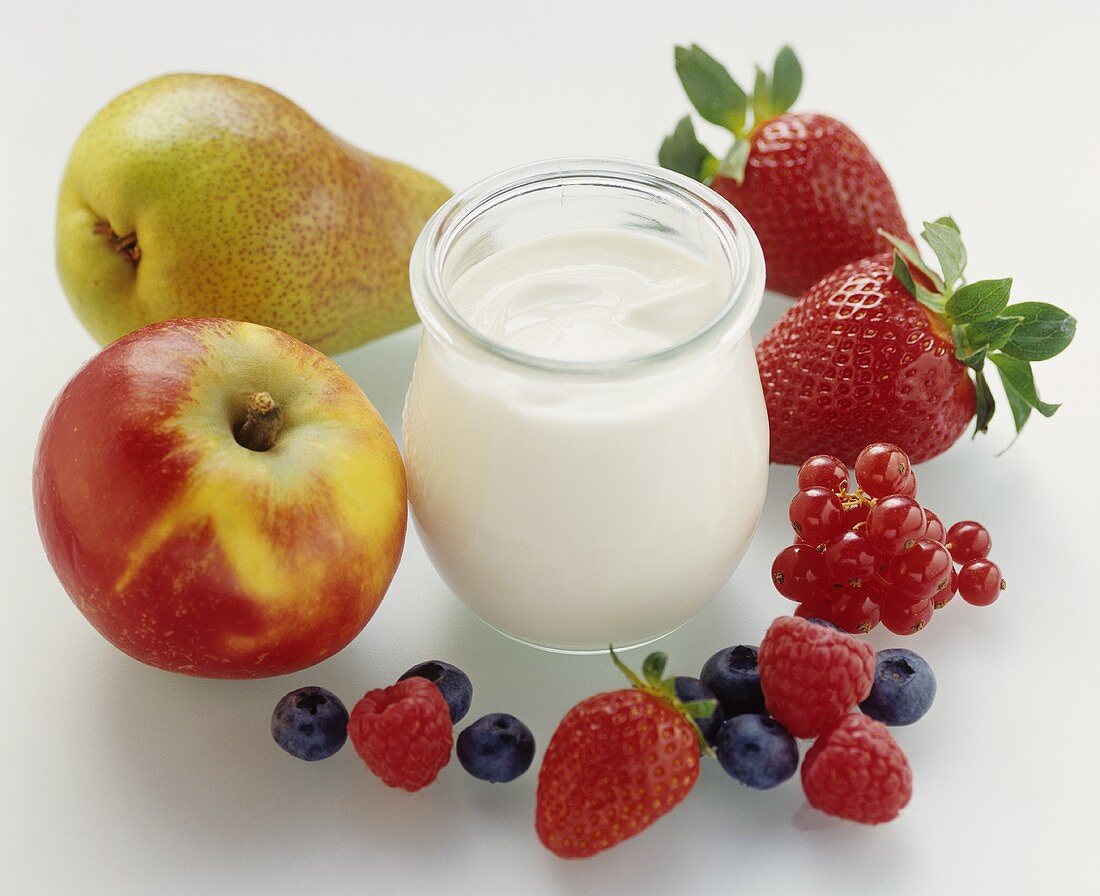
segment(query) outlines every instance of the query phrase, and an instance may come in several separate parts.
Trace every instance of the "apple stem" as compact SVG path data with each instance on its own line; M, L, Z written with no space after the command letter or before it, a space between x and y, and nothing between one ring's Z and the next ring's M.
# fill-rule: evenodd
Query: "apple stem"
M249 394L246 402L244 418L236 429L234 433L237 442L244 447L257 452L264 452L273 447L283 423L283 414L280 407L266 390Z
M93 232L106 237L109 245L112 249L125 257L135 268L141 257L141 250L137 240L136 232L132 231L124 236L117 235L106 221L99 221L93 227Z

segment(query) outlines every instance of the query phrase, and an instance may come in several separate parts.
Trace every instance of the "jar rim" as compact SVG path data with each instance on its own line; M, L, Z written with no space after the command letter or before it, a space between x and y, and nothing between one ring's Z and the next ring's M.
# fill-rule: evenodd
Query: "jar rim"
M761 305L764 279L764 259L757 237L746 220L729 202L708 187L674 171L639 162L602 157L569 157L544 160L515 167L483 179L451 197L431 216L415 242L410 262L410 278L414 305L426 328L447 344L461 340L516 365L543 371L581 375L607 375L645 368L692 353L718 335L733 332L738 340L749 328ZM732 275L728 295L714 315L692 333L655 351L609 359L577 361L542 357L507 346L477 330L452 305L442 278L447 255L464 229L482 212L541 183L582 183L597 177L604 185L633 184L666 191L698 209L716 236Z

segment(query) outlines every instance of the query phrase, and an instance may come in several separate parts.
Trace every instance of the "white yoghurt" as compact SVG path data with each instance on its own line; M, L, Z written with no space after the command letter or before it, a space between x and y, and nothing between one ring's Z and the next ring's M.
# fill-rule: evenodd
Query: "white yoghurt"
M445 582L487 623L522 640L557 649L588 650L645 642L678 627L698 612L727 582L748 545L763 503L767 475L768 425L749 334L722 339L662 363L642 362L605 376L582 376L515 363L475 346L450 343L425 330L405 408L404 435L412 508L424 545ZM716 264L653 234L624 227L555 233L488 255L446 286L453 307L477 333L516 352L556 361L624 361L670 348L703 329L721 310L731 291L728 263Z
M448 290L452 305L477 332L507 347L542 358L571 361L609 361L653 353L685 339L714 317L728 296L729 282L698 256L646 232L621 229L583 229L548 235L494 254L463 273Z

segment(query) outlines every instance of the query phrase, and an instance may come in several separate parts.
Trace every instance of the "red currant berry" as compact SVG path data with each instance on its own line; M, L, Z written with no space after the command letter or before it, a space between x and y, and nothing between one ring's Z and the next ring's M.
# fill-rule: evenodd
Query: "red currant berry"
M793 529L803 543L815 546L826 543L843 530L843 508L836 494L823 487L816 486L799 491L792 500L789 509L789 516Z
M898 446L887 443L874 443L864 448L857 457L854 467L857 483L867 494L880 498L899 493L899 486L906 484L906 479L911 473L911 466L908 456ZM915 493L915 477L911 486Z
M889 585L877 575L861 583L861 590L872 600L877 604L881 605L886 599L889 592Z
M991 548L991 538L987 529L979 523L972 521L960 521L951 526L946 535L946 543L950 545L950 551L955 562L962 564L975 560L988 558Z
M890 560L886 577L892 582L892 592L916 599L935 599L936 594L950 586L953 567L950 553L942 544L925 536L919 539L912 548Z
M772 580L779 593L789 599L799 602L821 595L825 587L825 567L823 555L814 547L799 543L784 548L777 556L772 566Z
M877 570L878 556L871 546L869 541L859 532L849 530L834 538L827 546L824 555L825 568L833 581L849 584L860 582L873 576Z
M925 513L927 522L925 536L942 544L947 544L946 532L942 522L934 512L925 508Z
M978 559L964 563L958 573L958 593L968 603L979 606L986 606L994 602L1007 586L997 565L986 559Z
M821 619L826 619L831 610L831 606L828 600L823 596L818 596L802 602L796 608L793 615L801 618L812 619L816 618Z
M866 503L860 503L844 509L843 528L847 530L854 529L861 524L865 523L870 510L870 505Z
M881 594L879 601L880 605L893 604L901 606L912 606L931 599L931 595L906 591L896 588L888 581L880 588Z
M881 611L879 606L867 589L855 587L845 587L835 594L820 617L837 625L850 633L867 633L879 624Z
M936 593L933 598L933 605L935 610L941 609L948 604L958 591L957 574L952 566L950 581L948 587Z
M893 495L881 500L873 507L868 515L865 534L875 550L886 555L893 556L911 548L924 533L927 525L924 509L913 499L905 496Z
M881 608L881 622L888 630L897 635L908 635L913 634L925 627L932 617L934 609L932 599L927 599L914 604L888 598Z
M849 484L848 470L845 464L835 457L828 455L815 455L806 460L801 466L798 472L797 483L800 490L816 486L824 487L834 492L846 491Z
M912 471L896 486L895 493L909 497L915 498L917 494L917 484L915 476Z

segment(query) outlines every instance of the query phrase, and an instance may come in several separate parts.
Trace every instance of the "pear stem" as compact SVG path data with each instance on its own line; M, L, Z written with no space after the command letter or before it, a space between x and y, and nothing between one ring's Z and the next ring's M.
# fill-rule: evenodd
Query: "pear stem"
M105 236L110 247L128 260L132 266L136 267L141 257L141 249L138 243L136 232L132 231L124 236L120 236L111 228L110 224L104 221L99 221L93 227L93 232L98 235Z
M267 391L258 391L249 395L246 402L244 418L234 430L236 441L242 446L253 451L264 452L272 448L283 425L283 414L281 408Z

